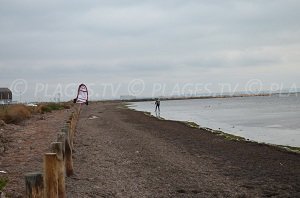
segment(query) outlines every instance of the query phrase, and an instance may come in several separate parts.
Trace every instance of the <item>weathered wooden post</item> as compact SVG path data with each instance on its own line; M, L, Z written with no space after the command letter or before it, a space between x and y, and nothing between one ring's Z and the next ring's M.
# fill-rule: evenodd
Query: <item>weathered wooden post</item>
M61 132L57 134L57 142L61 142L62 144L63 159L64 157L65 159L65 135L67 135L63 132Z
M58 196L58 183L57 164L57 154L55 153L46 153L44 156L44 197L47 198L57 198Z
M76 117L75 119L76 115L76 111L72 113L72 117L70 126L71 130L71 135L72 139L71 137L72 140L71 145L72 143L72 147L73 149L74 140L76 125Z
M72 154L72 150L69 137L70 130L67 128L62 129L64 130L65 134L65 164L66 174L68 177L72 175L73 175L74 171L73 173L73 165Z
M62 142L54 142L52 143L51 144L51 152L56 153L57 155L57 165L58 183L58 197L60 198L64 198L66 197L65 184L65 169L64 165L63 150L63 146Z
M70 144L72 149L73 149L73 138L74 136L73 135L74 121L73 119L74 113L73 111L72 114L70 118L69 129Z
M77 113L75 112L73 113L72 124L73 122L72 127L72 132L74 138L74 136L77 122L76 121Z
M75 131L81 109L81 105L80 107L76 108L62 130L62 132L57 134L57 142L53 142L51 145L51 153L46 153L44 156L44 173L35 172L33 173L29 173L25 175L26 189L26 198L66 198L65 179L65 172L67 176L73 175L73 161L72 157L73 141L75 135Z
M66 138L68 138L71 149L73 149L73 142L72 127L72 120L70 117L70 120L66 123L66 127L67 133L66 133L68 137Z
M25 197L28 198L43 198L44 190L43 180L43 176L42 173L38 172L33 172L25 175L26 193Z

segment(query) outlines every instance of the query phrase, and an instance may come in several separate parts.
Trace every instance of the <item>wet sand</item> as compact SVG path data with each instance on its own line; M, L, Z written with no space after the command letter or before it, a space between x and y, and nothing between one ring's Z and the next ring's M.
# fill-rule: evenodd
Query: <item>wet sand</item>
M147 116L143 113L121 108L120 103L108 102L102 103L98 102L85 107L82 112L77 129L75 141L74 164L75 175L67 179L67 187L68 197L300 197L300 154L288 152L279 148L250 142L238 141L231 141L202 129L192 128L180 122L161 120Z

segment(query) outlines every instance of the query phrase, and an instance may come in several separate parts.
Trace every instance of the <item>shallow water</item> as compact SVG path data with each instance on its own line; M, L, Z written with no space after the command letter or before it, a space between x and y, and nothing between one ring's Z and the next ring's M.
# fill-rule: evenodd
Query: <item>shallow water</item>
M197 123L202 127L206 127L223 131L232 134L240 136L250 140L280 145L286 145L300 147L300 96L295 94L291 95L277 95L271 96L249 97L222 98L206 99L182 100L177 100L161 101L161 111L160 116L166 119L184 121L191 121ZM139 102L131 103L131 108L141 111L146 111L151 112L152 115L155 115L155 110L154 101L150 102Z

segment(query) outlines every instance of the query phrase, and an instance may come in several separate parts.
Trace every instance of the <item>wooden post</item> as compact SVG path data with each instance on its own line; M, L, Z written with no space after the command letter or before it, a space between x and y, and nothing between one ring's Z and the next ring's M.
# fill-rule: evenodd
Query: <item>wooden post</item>
M59 133L57 135L57 142L61 142L62 144L63 159L64 157L65 159L65 135L67 135L63 132Z
M57 166L57 157L56 153L46 153L44 156L44 194L45 192L44 197L47 198L57 198L58 196L58 185Z
M58 183L58 197L60 198L64 198L66 197L65 182L65 170L64 163L63 150L63 146L62 142L54 142L52 143L51 144L51 152L56 153L57 155L57 165Z
M71 147L73 150L73 123L74 125L73 118L74 112L72 112L72 114L70 118L70 122L68 126L69 134L69 138Z
M66 129L65 130L65 135L66 133L65 138L65 162L66 174L68 177L72 175L73 175L74 171L73 173L73 165L72 154L72 150L69 137L70 130Z
M34 173L29 173L25 175L26 193L25 197L28 198L43 198L44 188L43 181L43 177L42 173L38 172L32 172Z
M62 143L63 158L64 170L64 175L66 172L66 154L65 149L66 151L65 147L66 149L66 142L65 144L66 140L66 135L65 131L64 133L65 129L62 129L62 132L57 134L57 141Z
M70 119L70 121L66 123L65 129L66 127L65 131L67 135L68 140L71 150L73 149L73 142L72 127L72 119Z
M73 149L74 138L76 125L75 116L75 112L72 113L72 114L70 126L70 141L72 149Z
M82 104L81 102L78 108L78 112L77 110L79 116L80 113L82 108Z

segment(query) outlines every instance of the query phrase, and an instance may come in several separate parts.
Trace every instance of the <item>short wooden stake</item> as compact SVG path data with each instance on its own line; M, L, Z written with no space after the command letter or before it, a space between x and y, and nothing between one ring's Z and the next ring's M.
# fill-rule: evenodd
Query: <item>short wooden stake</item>
M73 149L73 145L74 133L74 121L72 117L69 127L69 135L71 148Z
M65 182L65 167L63 153L63 146L62 142L55 142L51 143L51 152L56 153L57 155L57 165L58 183L58 197L60 198L64 198L66 197Z
M68 177L72 175L73 175L74 171L73 173L73 167L72 152L72 148L70 142L69 135L70 131L68 130L64 131L66 132L65 138L66 136L65 143L65 162L66 174Z
M57 198L58 196L58 184L57 165L57 157L56 153L46 153L44 156L44 188L45 192L44 197L47 198Z
M38 172L33 172L25 175L26 193L26 198L43 198L44 188L43 181L43 177L42 173Z
M63 159L64 157L65 159L65 135L67 135L63 132L59 133L57 135L57 142L61 142L62 144Z
M71 149L73 149L73 141L72 126L72 122L68 123L67 123L65 127L66 138L68 138L68 141Z

